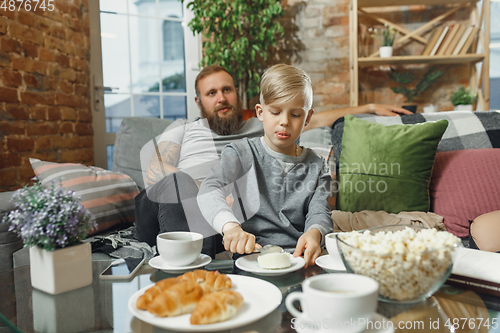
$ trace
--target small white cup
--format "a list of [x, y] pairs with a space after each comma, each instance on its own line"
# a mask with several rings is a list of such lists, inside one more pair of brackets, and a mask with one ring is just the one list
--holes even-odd
[[343, 232], [333, 232], [335, 233], [330, 233], [325, 236], [325, 242], [328, 253], [332, 259], [336, 261], [340, 259], [341, 261], [341, 257], [338, 248], [336, 235], [341, 233]]
[[157, 235], [157, 249], [162, 259], [168, 264], [172, 266], [186, 266], [194, 262], [199, 256], [201, 252], [203, 244], [203, 235], [193, 232], [168, 232]]
[[[360, 275], [343, 273], [332, 273], [319, 275], [306, 279], [302, 285], [303, 292], [294, 292], [288, 295], [285, 301], [286, 308], [292, 315], [306, 321], [314, 323], [314, 327], [321, 329], [323, 331], [330, 331], [346, 333], [360, 332], [364, 330], [367, 326], [368, 321], [372, 318], [375, 313], [377, 305], [378, 289], [378, 283], [374, 280], [368, 277]], [[292, 304], [297, 300], [300, 302], [303, 312], [298, 311]]]

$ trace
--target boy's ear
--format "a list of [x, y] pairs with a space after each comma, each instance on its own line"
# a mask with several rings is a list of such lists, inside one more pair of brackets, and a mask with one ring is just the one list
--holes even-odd
[[310, 109], [308, 112], [304, 126], [307, 126], [309, 123], [313, 115], [314, 111], [313, 109]]
[[263, 108], [261, 104], [256, 104], [255, 107], [256, 111], [256, 115], [258, 119], [262, 122], [263, 120]]

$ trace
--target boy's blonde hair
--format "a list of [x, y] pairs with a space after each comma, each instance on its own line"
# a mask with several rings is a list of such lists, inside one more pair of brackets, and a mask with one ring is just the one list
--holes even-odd
[[262, 76], [260, 86], [261, 91], [260, 96], [260, 104], [270, 105], [276, 102], [281, 103], [285, 103], [291, 100], [301, 93], [304, 99], [306, 110], [307, 111], [311, 109], [313, 96], [312, 85], [310, 77], [302, 70], [290, 65], [282, 64], [277, 64], [266, 70]]

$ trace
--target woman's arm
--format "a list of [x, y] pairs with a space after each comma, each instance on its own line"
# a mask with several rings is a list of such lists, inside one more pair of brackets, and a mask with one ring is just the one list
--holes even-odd
[[312, 117], [311, 120], [307, 126], [305, 126], [303, 131], [325, 126], [331, 127], [336, 120], [348, 114], [358, 114], [369, 113], [382, 116], [397, 116], [403, 114], [412, 114], [412, 112], [402, 108], [393, 105], [383, 104], [367, 104], [365, 105], [357, 106], [319, 112], [315, 112]]

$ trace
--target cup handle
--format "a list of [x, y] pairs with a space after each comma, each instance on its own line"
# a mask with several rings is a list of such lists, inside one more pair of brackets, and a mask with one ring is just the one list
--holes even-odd
[[285, 304], [287, 309], [292, 316], [296, 317], [300, 317], [304, 315], [304, 313], [296, 309], [293, 304], [294, 301], [297, 300], [302, 304], [303, 292], [292, 292], [286, 297]]

